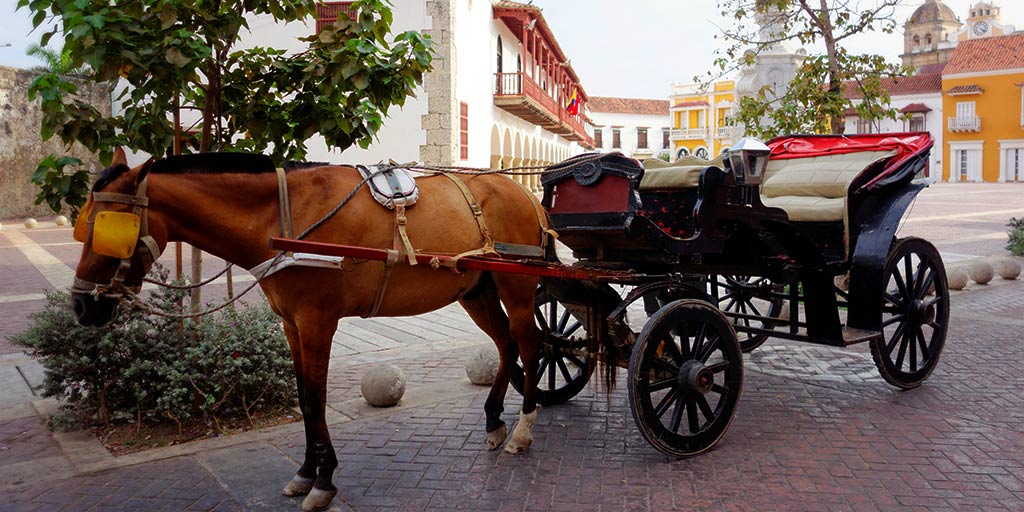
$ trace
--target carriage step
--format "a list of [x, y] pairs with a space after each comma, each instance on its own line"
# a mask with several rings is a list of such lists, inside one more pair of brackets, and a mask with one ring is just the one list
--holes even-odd
[[859, 329], [844, 326], [842, 331], [843, 335], [843, 341], [845, 346], [849, 346], [854, 344], [871, 341], [874, 339], [882, 336], [882, 332]]

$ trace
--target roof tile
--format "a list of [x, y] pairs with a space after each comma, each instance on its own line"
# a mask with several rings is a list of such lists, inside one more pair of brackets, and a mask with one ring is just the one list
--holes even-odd
[[[937, 73], [928, 73], [902, 77], [885, 77], [881, 78], [883, 88], [892, 96], [896, 96], [931, 93], [939, 93], [942, 89], [942, 76]], [[863, 95], [856, 82], [844, 82], [845, 88], [844, 96], [853, 99], [861, 99]]]
[[600, 97], [591, 96], [588, 104], [590, 111], [595, 112], [649, 115], [669, 115], [669, 100], [642, 99], [634, 98]]
[[1024, 68], [1024, 33], [1017, 33], [1009, 35], [968, 40], [959, 43], [953, 52], [943, 74], [948, 75]]

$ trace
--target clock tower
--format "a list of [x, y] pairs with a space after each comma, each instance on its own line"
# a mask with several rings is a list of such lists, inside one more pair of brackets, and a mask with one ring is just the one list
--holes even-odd
[[967, 35], [969, 39], [973, 39], [995, 35], [1002, 35], [999, 29], [1003, 28], [999, 24], [999, 7], [987, 2], [980, 2], [971, 6], [967, 23]]

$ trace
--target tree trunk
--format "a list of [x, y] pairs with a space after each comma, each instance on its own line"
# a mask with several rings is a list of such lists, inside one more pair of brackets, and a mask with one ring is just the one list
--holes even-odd
[[[828, 61], [829, 75], [828, 94], [842, 97], [842, 83], [840, 76], [837, 47], [828, 4], [828, 0], [819, 0], [820, 9], [819, 24], [826, 49]], [[830, 130], [832, 134], [842, 134], [845, 130], [845, 119], [842, 111], [830, 116]]]

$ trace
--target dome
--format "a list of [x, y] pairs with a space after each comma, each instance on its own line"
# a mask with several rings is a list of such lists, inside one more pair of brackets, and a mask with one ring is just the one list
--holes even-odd
[[939, 0], [927, 0], [924, 4], [917, 8], [908, 20], [912, 24], [958, 21], [957, 17], [951, 8]]

